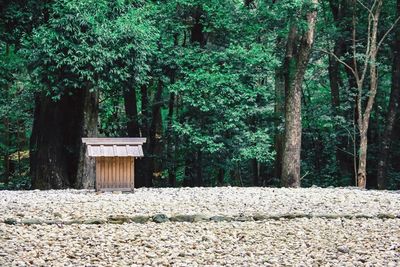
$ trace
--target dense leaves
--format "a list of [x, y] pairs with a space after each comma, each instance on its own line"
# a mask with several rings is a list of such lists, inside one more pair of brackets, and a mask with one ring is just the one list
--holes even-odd
[[[314, 46], [307, 65], [302, 91], [302, 138], [301, 167], [302, 185], [339, 186], [354, 185], [358, 153], [357, 100], [354, 79], [345, 64], [364, 63], [364, 52], [368, 43], [368, 14], [362, 4], [369, 8], [372, 1], [362, 1], [351, 5], [349, 1], [334, 0], [322, 1], [316, 7], [311, 1], [205, 0], [181, 0], [159, 1], [131, 0], [60, 0], [36, 2], [27, 0], [9, 2], [1, 12], [0, 117], [0, 181], [10, 186], [20, 184], [29, 187], [27, 151], [33, 118], [34, 98], [40, 91], [56, 100], [80, 90], [88, 90], [99, 93], [99, 110], [98, 129], [102, 136], [128, 136], [128, 124], [134, 124], [140, 135], [149, 138], [145, 148], [147, 159], [140, 168], [146, 171], [136, 177], [145, 176], [158, 186], [231, 184], [236, 185], [280, 185], [279, 138], [284, 132], [280, 79], [290, 74], [290, 69], [285, 68], [287, 37], [293, 27], [297, 29], [297, 43], [308, 29], [306, 18], [310, 11], [318, 9]], [[378, 93], [372, 113], [368, 136], [368, 187], [375, 187], [378, 152], [380, 151], [393, 81], [393, 45], [398, 25], [385, 36], [396, 20], [396, 0], [384, 1], [379, 21], [378, 36], [385, 37], [378, 53]], [[400, 131], [399, 113], [397, 108], [387, 172], [387, 184], [389, 188], [399, 188]], [[357, 36], [356, 50], [353, 54], [352, 32], [354, 26]], [[367, 78], [362, 93], [364, 103], [370, 85]], [[135, 112], [127, 116], [126, 109], [133, 101]], [[353, 23], [353, 11], [357, 20]]]

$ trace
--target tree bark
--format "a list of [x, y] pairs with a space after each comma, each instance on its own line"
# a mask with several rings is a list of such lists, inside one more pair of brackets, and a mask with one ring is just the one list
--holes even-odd
[[367, 160], [367, 156], [368, 136], [367, 136], [370, 118], [372, 109], [375, 101], [375, 97], [377, 92], [377, 78], [378, 80], [377, 71], [377, 64], [376, 64], [378, 48], [377, 43], [378, 25], [380, 13], [382, 5], [382, 0], [378, 0], [376, 3], [375, 11], [373, 15], [371, 15], [371, 23], [372, 27], [370, 39], [369, 65], [370, 85], [367, 102], [365, 109], [363, 113], [361, 112], [362, 108], [362, 104], [361, 100], [362, 96], [362, 90], [363, 84], [362, 79], [358, 81], [358, 104], [357, 102], [359, 116], [358, 117], [358, 125], [360, 133], [359, 156], [358, 168], [357, 177], [357, 183], [358, 187], [362, 188], [366, 188], [367, 176], [366, 166]]
[[175, 155], [175, 146], [172, 134], [172, 128], [173, 118], [175, 99], [175, 94], [171, 91], [168, 107], [167, 129], [166, 140], [167, 138], [167, 151], [168, 173], [168, 178], [169, 184], [172, 188], [176, 186], [176, 176]]
[[[285, 107], [285, 137], [282, 168], [282, 185], [288, 187], [300, 187], [300, 163], [301, 141], [301, 90], [305, 72], [311, 48], [313, 43], [317, 12], [315, 9], [307, 13], [307, 21], [308, 29], [301, 37], [300, 44], [295, 57], [289, 58], [289, 68], [286, 82], [289, 86], [286, 92]], [[289, 40], [291, 39], [290, 35], [294, 33], [297, 35], [295, 26], [292, 26], [289, 35]], [[313, 4], [318, 4], [317, 0], [313, 0]]]
[[286, 67], [284, 65], [282, 69], [278, 69], [275, 73], [275, 105], [274, 109], [276, 122], [275, 123], [275, 138], [274, 140], [276, 153], [274, 167], [274, 179], [281, 179], [282, 169], [282, 158], [283, 150], [284, 134], [281, 128], [283, 124], [284, 113], [285, 109], [285, 77], [283, 71]]
[[145, 157], [143, 158], [137, 159], [135, 171], [135, 187], [137, 188], [144, 187], [148, 187], [152, 186], [152, 174], [150, 168], [150, 164], [151, 160], [149, 156], [150, 150], [150, 135], [149, 131], [150, 111], [148, 97], [148, 88], [146, 84], [145, 84], [140, 87], [141, 95], [141, 107], [142, 119], [140, 125], [140, 132], [142, 136], [147, 138], [147, 142], [143, 146], [144, 153]]
[[150, 162], [149, 166], [150, 168], [149, 170], [151, 174], [151, 180], [148, 181], [148, 185], [151, 186], [153, 185], [153, 180], [161, 177], [162, 167], [161, 163], [162, 145], [162, 123], [161, 108], [163, 104], [162, 101], [163, 84], [161, 80], [157, 83], [157, 89], [153, 99], [152, 114], [152, 118], [150, 127], [149, 132], [149, 157]]
[[203, 31], [204, 29], [202, 28], [204, 28], [201, 21], [201, 17], [203, 12], [199, 7], [196, 7], [193, 12], [192, 17], [194, 21], [194, 23], [192, 27], [191, 28], [191, 36], [190, 41], [192, 44], [197, 43], [201, 46], [199, 47], [204, 47], [206, 44], [207, 40], [205, 35]]
[[136, 89], [132, 86], [127, 85], [130, 87], [125, 91], [124, 92], [124, 103], [125, 111], [127, 118], [127, 132], [129, 137], [139, 137], [140, 135], [138, 118], [137, 105]]
[[[3, 158], [4, 164], [4, 183], [7, 184], [9, 183], [11, 175], [11, 165], [10, 152], [11, 142], [10, 125], [10, 121], [7, 115], [6, 115], [3, 120], [4, 130], [4, 143], [6, 148], [5, 149]], [[6, 44], [5, 53], [5, 57], [8, 58], [10, 54], [10, 46], [7, 42]], [[9, 100], [9, 90], [10, 84], [6, 85], [5, 94], [7, 100]]]
[[79, 156], [77, 176], [74, 182], [74, 188], [94, 188], [95, 184], [95, 160], [93, 157], [89, 157], [86, 152], [87, 147], [81, 143], [81, 137], [98, 137], [98, 127], [97, 129], [98, 121], [98, 94], [94, 92], [84, 91], [83, 94], [83, 112], [81, 121], [80, 136], [78, 136], [79, 142]]
[[199, 149], [196, 154], [195, 170], [196, 174], [194, 184], [197, 187], [205, 185], [203, 183], [203, 179], [202, 158], [203, 158], [202, 153]]
[[11, 144], [9, 119], [7, 118], [6, 117], [3, 121], [4, 126], [5, 130], [4, 139], [4, 143], [6, 147], [5, 152], [3, 157], [4, 163], [4, 183], [7, 184], [9, 183], [11, 175], [11, 167], [10, 150]]
[[[392, 84], [390, 97], [388, 109], [386, 117], [386, 122], [385, 129], [383, 135], [378, 159], [377, 178], [377, 185], [378, 189], [386, 189], [386, 178], [388, 165], [389, 155], [390, 150], [393, 136], [393, 131], [395, 123], [396, 117], [399, 111], [400, 93], [400, 30], [398, 26], [397, 29], [393, 46], [393, 54], [392, 77]], [[397, 17], [400, 17], [400, 0], [397, 0]]]
[[195, 161], [196, 153], [189, 151], [191, 152], [186, 152], [185, 157], [185, 166], [184, 173], [183, 186], [188, 186], [193, 187], [196, 173], [195, 175]]
[[94, 137], [97, 133], [98, 99], [96, 93], [90, 93], [88, 89], [66, 91], [57, 102], [50, 97], [43, 94], [35, 96], [35, 105], [34, 120], [30, 144], [30, 162], [32, 182], [33, 188], [44, 189], [58, 189], [71, 187], [80, 188], [93, 188], [95, 179], [94, 170], [94, 160], [87, 157], [85, 152], [85, 148], [81, 141], [81, 137]]
[[222, 186], [224, 183], [225, 170], [223, 168], [219, 168], [218, 170], [217, 179], [217, 184], [220, 186]]
[[256, 160], [258, 159], [252, 159], [251, 162], [252, 162], [253, 176], [253, 185], [255, 186], [259, 186], [260, 184], [260, 163]]

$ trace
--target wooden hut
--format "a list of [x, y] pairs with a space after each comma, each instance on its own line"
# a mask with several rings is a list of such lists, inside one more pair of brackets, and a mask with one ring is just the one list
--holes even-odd
[[82, 138], [82, 142], [87, 145], [87, 153], [89, 157], [94, 157], [96, 164], [96, 181], [95, 185], [96, 191], [133, 191], [134, 187], [134, 178], [135, 158], [144, 157], [143, 152], [142, 145], [146, 142], [146, 138]]

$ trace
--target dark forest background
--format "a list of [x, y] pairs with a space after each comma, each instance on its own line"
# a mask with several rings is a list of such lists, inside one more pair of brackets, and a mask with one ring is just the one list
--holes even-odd
[[136, 186], [210, 186], [227, 185], [250, 186], [358, 186], [362, 188], [400, 189], [400, 0], [170, 0], [166, 1], [134, 0], [86, 0], [8, 1], [2, 0], [0, 12], [0, 189], [11, 189], [84, 187], [84, 148], [79, 138], [95, 136], [126, 137], [148, 137], [144, 148], [146, 157], [136, 163]]

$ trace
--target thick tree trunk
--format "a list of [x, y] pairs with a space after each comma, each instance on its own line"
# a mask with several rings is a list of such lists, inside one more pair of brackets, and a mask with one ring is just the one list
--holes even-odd
[[[383, 135], [378, 159], [377, 180], [377, 185], [378, 189], [386, 189], [386, 179], [390, 148], [391, 150], [391, 143], [393, 136], [393, 132], [396, 116], [398, 114], [400, 101], [400, 30], [398, 26], [397, 29], [394, 45], [393, 43], [393, 54], [392, 77], [392, 85], [390, 97], [388, 110], [387, 112], [385, 129]], [[397, 0], [397, 16], [400, 16], [400, 0]]]
[[[301, 133], [302, 129], [301, 124], [301, 90], [305, 72], [311, 48], [314, 38], [314, 32], [317, 14], [316, 9], [307, 13], [307, 20], [308, 28], [301, 38], [301, 42], [295, 57], [290, 59], [288, 79], [286, 81], [289, 86], [286, 92], [285, 107], [285, 137], [282, 168], [282, 184], [287, 187], [300, 187], [300, 163], [301, 141]], [[312, 2], [316, 4], [319, 3], [315, 0]], [[289, 36], [293, 31], [293, 25], [291, 30]]]
[[81, 188], [93, 188], [95, 179], [93, 159], [89, 159], [85, 154], [85, 149], [81, 141], [81, 137], [89, 137], [96, 136], [97, 132], [98, 99], [96, 94], [90, 92], [85, 89], [66, 92], [58, 101], [53, 101], [50, 97], [43, 95], [36, 95], [35, 104], [34, 121], [30, 144], [30, 160], [32, 183], [33, 188], [44, 189], [57, 189], [70, 187]]
[[80, 149], [78, 165], [76, 181], [75, 179], [74, 184], [74, 188], [94, 188], [95, 184], [95, 159], [87, 155], [86, 150], [86, 146], [81, 144], [81, 137], [98, 137], [98, 104], [98, 94], [93, 92], [83, 91], [83, 110], [80, 133], [79, 141]]
[[93, 159], [89, 159], [86, 155], [84, 146], [82, 145], [81, 138], [96, 136], [97, 132], [98, 99], [96, 94], [92, 93], [85, 89], [82, 90], [70, 91], [71, 95], [67, 92], [57, 101], [53, 101], [50, 97], [43, 95], [36, 96], [35, 103], [35, 107], [34, 120], [30, 144], [30, 159], [32, 182], [33, 188], [44, 189], [57, 189], [70, 187], [81, 188], [94, 188], [94, 168]]

